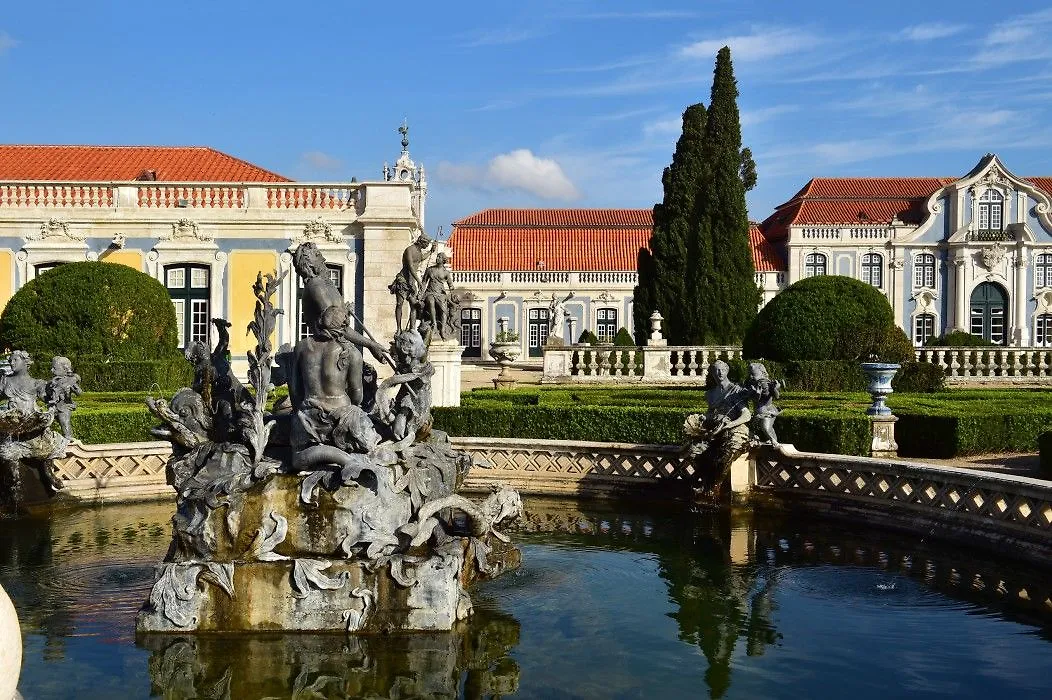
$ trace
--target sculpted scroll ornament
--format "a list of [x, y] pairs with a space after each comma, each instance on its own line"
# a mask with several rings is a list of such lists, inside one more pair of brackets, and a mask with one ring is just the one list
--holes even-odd
[[202, 231], [198, 223], [188, 218], [182, 218], [172, 224], [172, 228], [171, 235], [161, 237], [168, 240], [177, 240], [194, 239], [206, 242], [209, 242], [213, 240], [212, 236]]
[[1004, 246], [998, 241], [980, 250], [980, 257], [983, 265], [987, 270], [991, 271], [1001, 263], [1005, 256], [1006, 250]]
[[315, 241], [321, 239], [334, 243], [343, 243], [343, 238], [341, 234], [333, 229], [332, 225], [319, 216], [305, 224], [301, 235], [297, 237], [297, 242]]
[[56, 218], [52, 217], [47, 222], [40, 224], [38, 232], [31, 233], [26, 235], [26, 240], [42, 240], [50, 238], [65, 238], [75, 241], [84, 241], [87, 236], [71, 231], [68, 222], [62, 221]]

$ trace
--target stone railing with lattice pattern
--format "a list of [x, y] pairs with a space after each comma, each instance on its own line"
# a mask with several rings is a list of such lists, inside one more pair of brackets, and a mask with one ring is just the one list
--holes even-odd
[[171, 453], [170, 442], [152, 442], [85, 445], [74, 441], [69, 448], [66, 457], [55, 460], [56, 475], [64, 484], [63, 497], [89, 501], [129, 501], [174, 495], [174, 490], [166, 483], [165, 468]]
[[906, 461], [799, 452], [787, 445], [776, 448], [764, 447], [754, 451], [752, 481], [756, 490], [804, 503], [807, 510], [914, 531], [928, 529], [938, 536], [971, 544], [980, 541], [1000, 548], [1010, 540], [1013, 553], [1028, 559], [1047, 562], [1052, 554], [1052, 482], [1043, 480], [970, 469], [937, 466]]

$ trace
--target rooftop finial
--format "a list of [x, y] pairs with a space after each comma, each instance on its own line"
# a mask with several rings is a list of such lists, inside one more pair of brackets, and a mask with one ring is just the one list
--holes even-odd
[[403, 124], [399, 127], [398, 131], [402, 136], [401, 142], [402, 148], [402, 153], [407, 153], [409, 144], [408, 136], [409, 128], [407, 124], [407, 121], [404, 117]]

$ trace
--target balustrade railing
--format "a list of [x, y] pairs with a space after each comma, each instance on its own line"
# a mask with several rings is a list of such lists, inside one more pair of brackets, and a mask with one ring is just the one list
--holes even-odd
[[973, 381], [1000, 383], [1023, 383], [1052, 378], [1052, 348], [1030, 347], [1017, 348], [1013, 347], [934, 347], [917, 349], [916, 361], [934, 364], [942, 369], [948, 382]]
[[495, 283], [499, 283], [501, 278], [501, 272], [495, 271], [455, 271], [452, 273], [454, 283], [462, 284]]
[[114, 186], [106, 184], [92, 183], [23, 183], [8, 182], [0, 184], [0, 207], [23, 208], [51, 208], [80, 207], [89, 208], [110, 207], [114, 205]]
[[243, 208], [245, 201], [245, 188], [237, 185], [210, 185], [206, 186], [157, 184], [137, 187], [138, 207], [150, 208]]
[[598, 284], [602, 285], [619, 284], [630, 284], [635, 285], [638, 281], [638, 275], [636, 272], [614, 271], [607, 272], [580, 272], [578, 276], [580, 284]]
[[621, 346], [603, 344], [595, 345], [545, 346], [542, 383], [605, 382], [651, 382], [704, 384], [708, 366], [718, 359], [741, 359], [741, 348], [733, 346]]

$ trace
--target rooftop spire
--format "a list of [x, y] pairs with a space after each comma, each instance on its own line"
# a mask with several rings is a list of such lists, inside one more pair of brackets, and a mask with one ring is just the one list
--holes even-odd
[[407, 121], [404, 117], [403, 124], [398, 128], [398, 132], [402, 135], [401, 143], [402, 149], [402, 153], [407, 153], [409, 144], [408, 136], [409, 128], [407, 124]]

